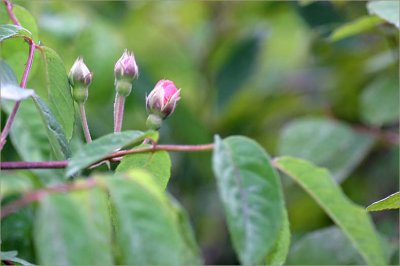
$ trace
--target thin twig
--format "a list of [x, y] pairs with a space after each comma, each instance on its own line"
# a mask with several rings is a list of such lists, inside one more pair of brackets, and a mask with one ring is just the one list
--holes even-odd
[[87, 116], [86, 115], [84, 103], [79, 103], [79, 107], [81, 118], [82, 126], [84, 133], [85, 138], [87, 143], [93, 142], [92, 141], [92, 140], [88, 124], [87, 120]]
[[[115, 152], [110, 155], [105, 157], [98, 161], [93, 164], [94, 165], [99, 162], [105, 160], [110, 160], [114, 158], [119, 157], [130, 154], [152, 152], [161, 150], [170, 151], [186, 151], [190, 152], [201, 151], [208, 151], [214, 149], [214, 144], [210, 144], [194, 145], [156, 145], [149, 147], [145, 147], [135, 148], [128, 150], [119, 151]], [[0, 169], [42, 169], [65, 168], [68, 164], [68, 160], [62, 161], [54, 161], [32, 162], [28, 162], [24, 161], [20, 162], [0, 162]]]
[[6, 6], [7, 11], [10, 18], [13, 22], [15, 25], [20, 26], [21, 26], [21, 25], [15, 15], [13, 11], [13, 7], [12, 3], [8, 0], [3, 0], [3, 1]]
[[[2, 150], [6, 141], [8, 134], [15, 117], [20, 105], [20, 101], [17, 101], [14, 106], [7, 120], [4, 128], [0, 136], [0, 150]], [[29, 40], [29, 53], [25, 68], [23, 74], [22, 79], [20, 85], [21, 88], [25, 88], [26, 86], [27, 81], [32, 65], [34, 54], [35, 49], [36, 47], [35, 43], [31, 40]], [[9, 3], [8, 1], [5, 3]]]

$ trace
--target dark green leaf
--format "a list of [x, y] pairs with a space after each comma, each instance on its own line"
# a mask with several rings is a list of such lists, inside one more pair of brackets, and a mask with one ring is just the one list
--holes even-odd
[[229, 230], [234, 248], [241, 262], [246, 265], [253, 264], [258, 264], [264, 261], [278, 239], [283, 220], [282, 211], [284, 207], [280, 181], [276, 172], [271, 166], [269, 157], [263, 149], [254, 141], [245, 137], [235, 136], [222, 140], [218, 137], [215, 138], [215, 147], [213, 155], [213, 168], [217, 181], [219, 193], [224, 206]]
[[[73, 200], [69, 194], [54, 194], [45, 195], [41, 200], [36, 214], [35, 225], [34, 238], [36, 246], [38, 260], [40, 264], [53, 265], [112, 265], [110, 250], [111, 243], [105, 246], [103, 239], [98, 236], [108, 232], [94, 230], [96, 225], [91, 224], [92, 221], [88, 219], [87, 209], [82, 207], [83, 203], [78, 203]], [[105, 204], [99, 205], [104, 208]], [[98, 221], [97, 222], [104, 223], [104, 221]]]
[[218, 90], [218, 103], [219, 107], [223, 107], [246, 82], [250, 78], [253, 73], [256, 66], [258, 55], [260, 51], [261, 44], [263, 37], [259, 34], [255, 34], [255, 35], [242, 41], [235, 46], [225, 63], [221, 67], [221, 69], [217, 72], [216, 83]]
[[3, 25], [0, 25], [0, 42], [1, 42], [9, 38], [18, 37], [31, 37], [32, 34], [26, 29], [20, 26], [15, 25], [11, 24], [7, 24]]
[[367, 264], [372, 265], [385, 265], [385, 260], [383, 252], [379, 239], [372, 222], [368, 214], [364, 209], [350, 201], [334, 181], [327, 170], [316, 166], [304, 160], [286, 156], [275, 159], [275, 164], [277, 168], [294, 179], [305, 191], [311, 195], [314, 199], [325, 211], [331, 218], [343, 231], [363, 257]]
[[290, 233], [290, 227], [289, 223], [288, 216], [286, 209], [283, 209], [283, 223], [282, 223], [279, 236], [276, 242], [267, 257], [266, 264], [267, 265], [283, 265], [285, 261], [289, 251], [291, 234]]
[[361, 95], [361, 114], [363, 121], [371, 125], [378, 126], [386, 125], [394, 123], [398, 121], [400, 109], [399, 108], [399, 102], [398, 100], [400, 96], [399, 92], [398, 79], [397, 77], [384, 77], [373, 80], [365, 89]]
[[72, 136], [74, 126], [75, 112], [72, 96], [67, 74], [62, 60], [55, 51], [47, 47], [42, 47], [41, 51], [44, 59], [46, 70], [48, 100], [49, 106], [56, 119], [61, 125], [64, 130], [67, 140], [70, 140]]
[[378, 25], [383, 23], [382, 19], [376, 16], [363, 16], [363, 17], [345, 24], [336, 29], [330, 36], [329, 39], [332, 41], [338, 41], [351, 36], [370, 30], [374, 28]]
[[400, 28], [400, 3], [397, 1], [386, 0], [380, 1], [370, 1], [367, 5], [368, 10], [370, 14], [374, 14], [382, 18], [388, 22], [395, 25], [398, 28]]
[[183, 235], [181, 222], [175, 209], [171, 207], [170, 201], [148, 173], [139, 170], [135, 171], [130, 170], [127, 176], [116, 175], [111, 178], [105, 180], [109, 189], [112, 203], [115, 209], [116, 221], [116, 240], [121, 250], [121, 264], [128, 265], [192, 265], [199, 263], [199, 258], [190, 253], [190, 249], [187, 242], [187, 233]]
[[28, 98], [29, 96], [34, 95], [34, 91], [30, 89], [24, 89], [19, 87], [17, 80], [14, 73], [11, 68], [5, 61], [1, 60], [0, 61], [0, 82], [1, 98], [3, 99], [7, 99], [17, 101]]
[[339, 182], [343, 181], [368, 153], [373, 144], [373, 139], [368, 135], [356, 132], [346, 125], [342, 123], [320, 118], [301, 118], [290, 123], [284, 128], [279, 141], [279, 154], [300, 157], [311, 161], [319, 166], [326, 167], [331, 171], [335, 180]]
[[399, 209], [400, 207], [400, 192], [397, 192], [383, 199], [376, 202], [375, 202], [369, 206], [367, 208], [368, 211], [378, 211], [392, 209]]
[[98, 162], [105, 157], [113, 152], [128, 146], [131, 146], [147, 138], [150, 138], [156, 141], [158, 138], [158, 133], [153, 131], [144, 132], [136, 131], [127, 131], [123, 132], [106, 135], [87, 144], [80, 149], [70, 160], [68, 166], [66, 170], [66, 175], [70, 176], [87, 167], [94, 163]]
[[[169, 155], [167, 151], [154, 151], [156, 152], [141, 153], [133, 154], [125, 156], [124, 157], [119, 165], [116, 170], [116, 172], [125, 172], [131, 169], [137, 168], [141, 168], [147, 170], [155, 179], [156, 183], [160, 185], [162, 189], [165, 189], [168, 183], [171, 173], [171, 161]], [[142, 145], [138, 147], [150, 147], [150, 145]]]

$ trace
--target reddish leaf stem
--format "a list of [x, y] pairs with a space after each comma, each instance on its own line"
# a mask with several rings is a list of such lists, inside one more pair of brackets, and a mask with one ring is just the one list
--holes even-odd
[[[214, 145], [212, 144], [192, 145], [155, 145], [151, 147], [147, 147], [135, 148], [128, 150], [124, 150], [115, 152], [104, 158], [93, 164], [95, 164], [99, 162], [104, 160], [108, 160], [130, 154], [152, 152], [160, 150], [171, 151], [186, 151], [190, 152], [201, 151], [207, 151], [213, 149]], [[67, 160], [63, 161], [54, 161], [32, 162], [28, 162], [24, 161], [18, 162], [0, 162], [0, 169], [43, 169], [64, 168], [68, 166], [68, 161]]]
[[13, 11], [13, 7], [12, 3], [8, 0], [3, 0], [3, 1], [6, 6], [7, 11], [10, 18], [13, 22], [15, 25], [20, 26], [21, 26], [21, 25], [15, 15]]

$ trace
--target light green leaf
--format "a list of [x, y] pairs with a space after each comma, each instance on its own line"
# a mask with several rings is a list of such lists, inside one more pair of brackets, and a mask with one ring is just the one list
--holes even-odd
[[70, 176], [87, 167], [99, 161], [111, 153], [128, 146], [131, 146], [147, 138], [152, 138], [155, 142], [158, 138], [158, 133], [154, 131], [140, 132], [142, 131], [127, 131], [119, 133], [108, 134], [85, 145], [74, 155], [73, 155], [68, 164], [66, 171], [66, 176]]
[[9, 251], [5, 252], [1, 251], [0, 254], [1, 261], [7, 261], [17, 263], [24, 266], [28, 266], [35, 265], [17, 257], [18, 252], [16, 251]]
[[307, 234], [297, 241], [292, 247], [288, 257], [288, 264], [305, 265], [363, 265], [364, 261], [358, 251], [338, 227], [334, 226], [312, 232]]
[[[154, 151], [156, 152], [141, 153], [133, 154], [125, 156], [117, 167], [116, 172], [124, 172], [135, 168], [139, 168], [147, 170], [153, 177], [155, 179], [156, 183], [160, 185], [162, 189], [165, 189], [168, 183], [171, 173], [171, 161], [169, 155], [167, 151]], [[138, 147], [150, 147], [150, 145], [141, 145]]]
[[42, 47], [41, 52], [45, 63], [47, 84], [48, 102], [50, 108], [56, 119], [61, 125], [64, 130], [67, 140], [71, 139], [73, 131], [75, 118], [75, 110], [67, 74], [62, 60], [55, 51], [47, 47]]
[[399, 209], [400, 207], [400, 192], [397, 192], [385, 198], [376, 202], [375, 202], [369, 206], [367, 208], [368, 211], [378, 211], [392, 209]]
[[17, 79], [14, 73], [11, 68], [5, 61], [1, 60], [0, 61], [0, 94], [2, 99], [7, 99], [11, 100], [18, 101], [25, 99], [33, 95], [34, 95], [34, 91], [30, 89], [24, 89], [19, 86], [18, 83]]
[[276, 172], [271, 166], [269, 157], [263, 149], [254, 141], [245, 137], [237, 136], [227, 138], [222, 140], [217, 136], [215, 139], [215, 146], [212, 163], [217, 182], [219, 193], [224, 207], [229, 230], [233, 245], [241, 263], [246, 265], [263, 263], [280, 235], [280, 230], [283, 222], [282, 211], [284, 207], [280, 181]]
[[378, 25], [383, 23], [382, 19], [376, 16], [363, 16], [363, 17], [345, 24], [334, 30], [334, 32], [330, 35], [329, 39], [332, 41], [338, 41], [343, 39], [372, 29]]
[[41, 115], [42, 120], [46, 129], [49, 141], [52, 148], [53, 153], [56, 159], [61, 160], [66, 159], [70, 157], [71, 153], [68, 142], [66, 138], [63, 130], [61, 126], [55, 118], [51, 111], [44, 101], [39, 98], [39, 96], [33, 96], [34, 102]]
[[26, 29], [20, 26], [11, 24], [7, 24], [3, 25], [0, 25], [0, 42], [1, 42], [9, 38], [18, 37], [26, 37], [30, 38], [32, 34]]
[[398, 121], [400, 112], [398, 99], [400, 97], [397, 77], [382, 77], [372, 81], [363, 91], [361, 95], [361, 116], [363, 121], [371, 125], [378, 126], [386, 125], [394, 123]]
[[0, 198], [3, 198], [9, 195], [13, 194], [22, 193], [31, 190], [34, 186], [30, 178], [26, 176], [20, 175], [10, 175], [6, 173], [3, 172], [1, 175], [1, 179], [0, 184], [1, 182], [0, 191]]
[[286, 209], [284, 207], [283, 212], [283, 220], [280, 231], [279, 236], [276, 242], [267, 257], [266, 261], [266, 265], [282, 265], [284, 264], [289, 251], [291, 234], [290, 233], [290, 227], [289, 223], [288, 216]]
[[182, 234], [182, 227], [175, 209], [171, 207], [171, 203], [158, 184], [156, 184], [150, 175], [143, 171], [130, 171], [125, 177], [119, 174], [105, 180], [109, 191], [116, 218], [116, 240], [121, 252], [121, 260], [120, 264], [129, 265], [190, 265], [197, 264], [201, 259], [188, 253], [191, 249], [187, 245], [187, 234]]
[[325, 211], [331, 218], [343, 231], [363, 257], [366, 263], [370, 265], [384, 265], [385, 261], [384, 254], [379, 239], [372, 222], [368, 214], [364, 209], [350, 201], [331, 177], [329, 173], [326, 169], [320, 168], [304, 160], [296, 158], [284, 156], [276, 159], [275, 164], [277, 168], [294, 179], [305, 191], [311, 195], [314, 199]]
[[[44, 265], [112, 265], [110, 250], [111, 243], [107, 246], [99, 239], [98, 234], [108, 233], [99, 230], [95, 232], [94, 227], [89, 221], [84, 213], [85, 209], [81, 205], [84, 203], [78, 203], [73, 200], [69, 194], [47, 194], [40, 201], [36, 215], [35, 222], [34, 238], [37, 254], [39, 264]], [[102, 207], [105, 207], [103, 203]]]
[[370, 14], [374, 14], [382, 18], [388, 22], [395, 25], [398, 28], [400, 28], [400, 1], [382, 0], [380, 1], [371, 1], [367, 4], [367, 8]]
[[334, 179], [338, 182], [343, 181], [368, 153], [372, 146], [374, 141], [369, 135], [353, 131], [351, 128], [343, 123], [320, 118], [302, 118], [293, 121], [288, 124], [280, 135], [279, 144], [279, 154], [299, 157], [311, 161], [317, 165], [328, 168], [332, 173]]

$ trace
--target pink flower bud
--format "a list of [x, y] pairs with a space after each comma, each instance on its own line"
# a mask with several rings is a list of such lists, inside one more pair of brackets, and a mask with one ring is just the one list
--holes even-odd
[[159, 115], [163, 119], [167, 118], [171, 114], [172, 114], [175, 109], [177, 101], [180, 100], [180, 89], [178, 90], [173, 82], [169, 80], [160, 80], [155, 87], [147, 97], [146, 100], [146, 107], [149, 113]]
[[129, 50], [125, 49], [124, 53], [115, 65], [114, 69], [114, 73], [116, 78], [116, 80], [125, 79], [129, 80], [130, 82], [137, 78], [139, 74], [138, 67], [135, 60], [134, 54], [127, 51]]
[[78, 57], [74, 63], [69, 73], [69, 80], [72, 87], [81, 87], [79, 86], [87, 87], [89, 86], [92, 80], [92, 75], [91, 73], [83, 61], [82, 57]]

